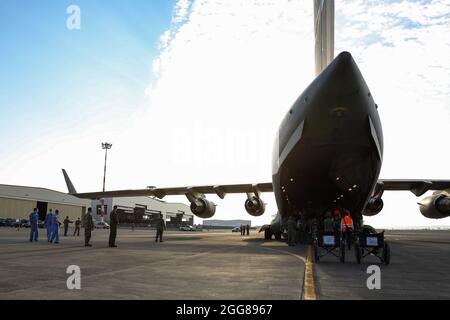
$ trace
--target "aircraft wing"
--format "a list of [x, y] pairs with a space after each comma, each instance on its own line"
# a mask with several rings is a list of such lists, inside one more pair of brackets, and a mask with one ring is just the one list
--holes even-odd
[[199, 186], [185, 187], [163, 188], [132, 189], [128, 190], [120, 190], [100, 192], [79, 193], [71, 194], [79, 198], [92, 199], [114, 197], [124, 197], [147, 196], [154, 196], [161, 199], [168, 195], [184, 195], [197, 193], [200, 194], [215, 194], [223, 199], [227, 193], [249, 193], [272, 192], [273, 190], [272, 183], [261, 183], [259, 184], [245, 184], [223, 185], [213, 185]]
[[253, 193], [258, 195], [262, 192], [272, 192], [273, 188], [272, 183], [246, 184], [220, 185], [193, 186], [187, 187], [162, 188], [150, 187], [146, 189], [140, 189], [120, 190], [100, 192], [77, 193], [65, 170], [63, 169], [64, 177], [70, 194], [79, 198], [88, 199], [94, 199], [114, 197], [125, 197], [148, 196], [153, 196], [162, 199], [168, 195], [182, 195], [211, 194], [215, 194], [223, 199], [227, 193]]
[[441, 190], [450, 189], [450, 180], [441, 180], [423, 179], [419, 180], [413, 179], [380, 179], [377, 184], [377, 188], [381, 191], [391, 190], [398, 191], [410, 191], [417, 196], [420, 196], [430, 190]]

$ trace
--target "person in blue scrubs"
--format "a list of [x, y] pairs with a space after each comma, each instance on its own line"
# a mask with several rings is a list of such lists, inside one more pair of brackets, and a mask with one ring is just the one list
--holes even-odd
[[53, 228], [52, 224], [53, 218], [53, 214], [52, 209], [50, 209], [45, 218], [44, 226], [46, 227], [47, 233], [47, 238], [48, 242], [50, 242], [52, 237], [52, 228]]
[[53, 243], [58, 244], [59, 242], [59, 228], [60, 222], [58, 221], [59, 211], [57, 210], [55, 210], [55, 212], [52, 216], [52, 234], [50, 242]]
[[30, 236], [29, 240], [31, 243], [34, 239], [34, 241], [38, 241], [38, 220], [39, 218], [38, 213], [38, 209], [34, 207], [34, 211], [29, 215], [30, 227]]

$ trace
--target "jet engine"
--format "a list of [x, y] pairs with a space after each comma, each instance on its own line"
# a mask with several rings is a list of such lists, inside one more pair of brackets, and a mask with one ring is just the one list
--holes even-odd
[[382, 210], [384, 205], [383, 200], [379, 197], [372, 197], [367, 204], [364, 211], [363, 210], [363, 215], [368, 216], [373, 216], [377, 214]]
[[253, 216], [261, 216], [265, 211], [265, 204], [262, 200], [262, 199], [258, 197], [253, 195], [254, 196], [249, 196], [247, 200], [245, 202], [245, 208], [248, 213]]
[[423, 198], [419, 204], [420, 212], [421, 210], [422, 215], [428, 218], [434, 219], [438, 219], [443, 218], [450, 216], [450, 195], [446, 192], [439, 192], [427, 197]]
[[198, 217], [203, 219], [210, 218], [215, 215], [216, 205], [212, 202], [207, 200], [206, 198], [200, 197], [201, 198], [194, 199], [191, 202], [190, 206], [191, 212], [197, 216]]

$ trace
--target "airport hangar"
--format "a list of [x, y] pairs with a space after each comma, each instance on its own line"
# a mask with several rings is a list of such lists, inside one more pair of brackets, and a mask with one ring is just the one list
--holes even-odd
[[251, 228], [251, 220], [223, 220], [213, 219], [209, 219], [207, 220], [203, 220], [203, 227], [207, 229], [230, 229], [242, 226], [243, 224], [244, 226], [249, 225]]
[[[80, 217], [84, 223], [84, 215], [88, 207], [92, 207], [93, 211], [93, 218], [96, 220], [101, 220], [102, 216], [102, 200], [89, 200], [77, 198], [69, 194], [45, 188], [9, 185], [0, 184], [0, 217], [4, 218], [27, 219], [34, 208], [39, 208], [39, 220], [43, 221], [49, 209], [59, 210], [61, 222], [67, 216], [73, 221]], [[167, 227], [178, 227], [182, 225], [193, 225], [194, 218], [189, 206], [181, 203], [172, 203], [163, 201], [149, 197], [128, 197], [126, 198], [109, 198], [103, 199], [103, 202], [106, 207], [104, 221], [109, 221], [109, 213], [116, 204], [118, 206], [119, 218], [119, 223], [135, 223], [136, 225], [143, 224], [147, 225], [152, 224], [152, 220], [161, 213], [166, 222]]]

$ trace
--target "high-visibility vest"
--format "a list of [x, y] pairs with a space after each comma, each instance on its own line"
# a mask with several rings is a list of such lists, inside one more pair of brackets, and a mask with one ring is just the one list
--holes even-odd
[[342, 232], [346, 232], [348, 228], [354, 229], [353, 221], [351, 217], [350, 216], [346, 216], [341, 219], [341, 228]]

